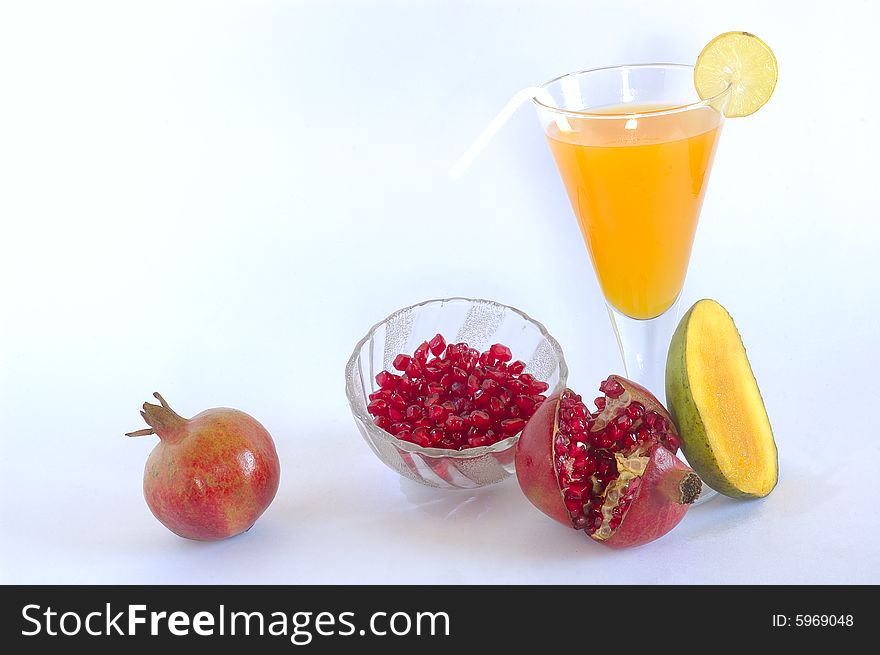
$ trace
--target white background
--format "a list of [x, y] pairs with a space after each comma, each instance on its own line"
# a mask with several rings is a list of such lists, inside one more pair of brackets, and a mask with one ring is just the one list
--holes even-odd
[[[877, 4], [868, 2], [538, 2], [4, 2], [0, 11], [0, 394], [0, 581], [29, 583], [244, 582], [624, 583], [629, 582], [880, 582], [877, 488], [878, 249]], [[436, 491], [402, 480], [378, 461], [357, 433], [343, 393], [343, 367], [351, 349], [371, 324], [404, 304], [451, 295], [487, 297], [520, 307], [546, 324], [565, 349], [573, 387], [587, 395], [620, 363], [604, 306], [560, 181], [532, 110], [524, 106], [458, 184], [445, 172], [513, 91], [571, 70], [625, 62], [694, 61], [705, 41], [732, 28], [754, 31], [773, 47], [781, 67], [774, 99], [756, 115], [726, 125], [695, 246], [684, 302], [714, 296], [732, 312], [745, 339], [775, 430], [782, 468], [778, 488], [763, 502], [717, 499], [692, 510], [675, 532], [644, 548], [614, 553], [548, 520], [528, 504], [513, 481], [477, 492]], [[137, 409], [157, 389], [185, 416], [213, 406], [235, 406], [257, 417], [275, 437], [284, 471], [277, 499], [249, 534], [220, 543], [186, 542], [167, 531], [150, 515], [141, 495], [142, 467], [155, 439], [125, 439], [122, 433], [142, 426]]]

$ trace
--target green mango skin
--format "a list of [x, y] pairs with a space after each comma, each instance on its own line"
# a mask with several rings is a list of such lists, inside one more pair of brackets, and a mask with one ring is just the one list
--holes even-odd
[[666, 364], [666, 396], [668, 409], [678, 430], [682, 443], [681, 448], [691, 467], [709, 487], [726, 496], [741, 499], [751, 499], [765, 497], [775, 486], [778, 480], [778, 455], [776, 465], [777, 475], [773, 485], [765, 495], [746, 493], [736, 487], [722, 475], [709, 444], [706, 430], [698, 408], [694, 401], [687, 372], [686, 350], [688, 326], [695, 309], [702, 302], [716, 302], [712, 300], [700, 300], [692, 306], [681, 320], [672, 338]]

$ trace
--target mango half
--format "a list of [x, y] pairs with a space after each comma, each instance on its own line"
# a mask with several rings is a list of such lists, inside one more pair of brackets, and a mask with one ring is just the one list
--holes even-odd
[[768, 416], [739, 333], [729, 313], [717, 301], [705, 299], [694, 304], [681, 320], [672, 338], [666, 365], [666, 388], [667, 404], [682, 441], [682, 449], [691, 467], [710, 487], [725, 495], [738, 498], [766, 497], [777, 483], [778, 473], [777, 449]]

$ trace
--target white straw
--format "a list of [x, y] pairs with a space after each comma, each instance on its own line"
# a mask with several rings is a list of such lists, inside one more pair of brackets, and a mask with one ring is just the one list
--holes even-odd
[[[518, 92], [509, 100], [501, 110], [489, 123], [450, 170], [449, 175], [453, 181], [458, 180], [465, 171], [488, 144], [519, 107], [523, 103], [534, 98], [549, 107], [555, 107], [556, 103], [548, 91], [540, 87], [529, 87]], [[572, 128], [563, 114], [555, 114], [554, 121], [561, 132], [571, 132]]]

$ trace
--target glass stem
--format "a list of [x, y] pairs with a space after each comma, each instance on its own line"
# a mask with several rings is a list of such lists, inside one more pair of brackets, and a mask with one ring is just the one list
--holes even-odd
[[[666, 406], [665, 387], [665, 366], [671, 338], [679, 321], [680, 298], [663, 314], [653, 319], [641, 320], [627, 317], [608, 305], [608, 311], [621, 352], [627, 378], [645, 387]], [[718, 494], [704, 483], [700, 496], [694, 504], [700, 505]], [[679, 452], [677, 456], [686, 461], [683, 453]]]
[[672, 335], [679, 322], [680, 296], [666, 312], [655, 318], [644, 320], [630, 318], [608, 305], [608, 311], [621, 353], [624, 365], [626, 377], [648, 389], [665, 405], [665, 364]]

